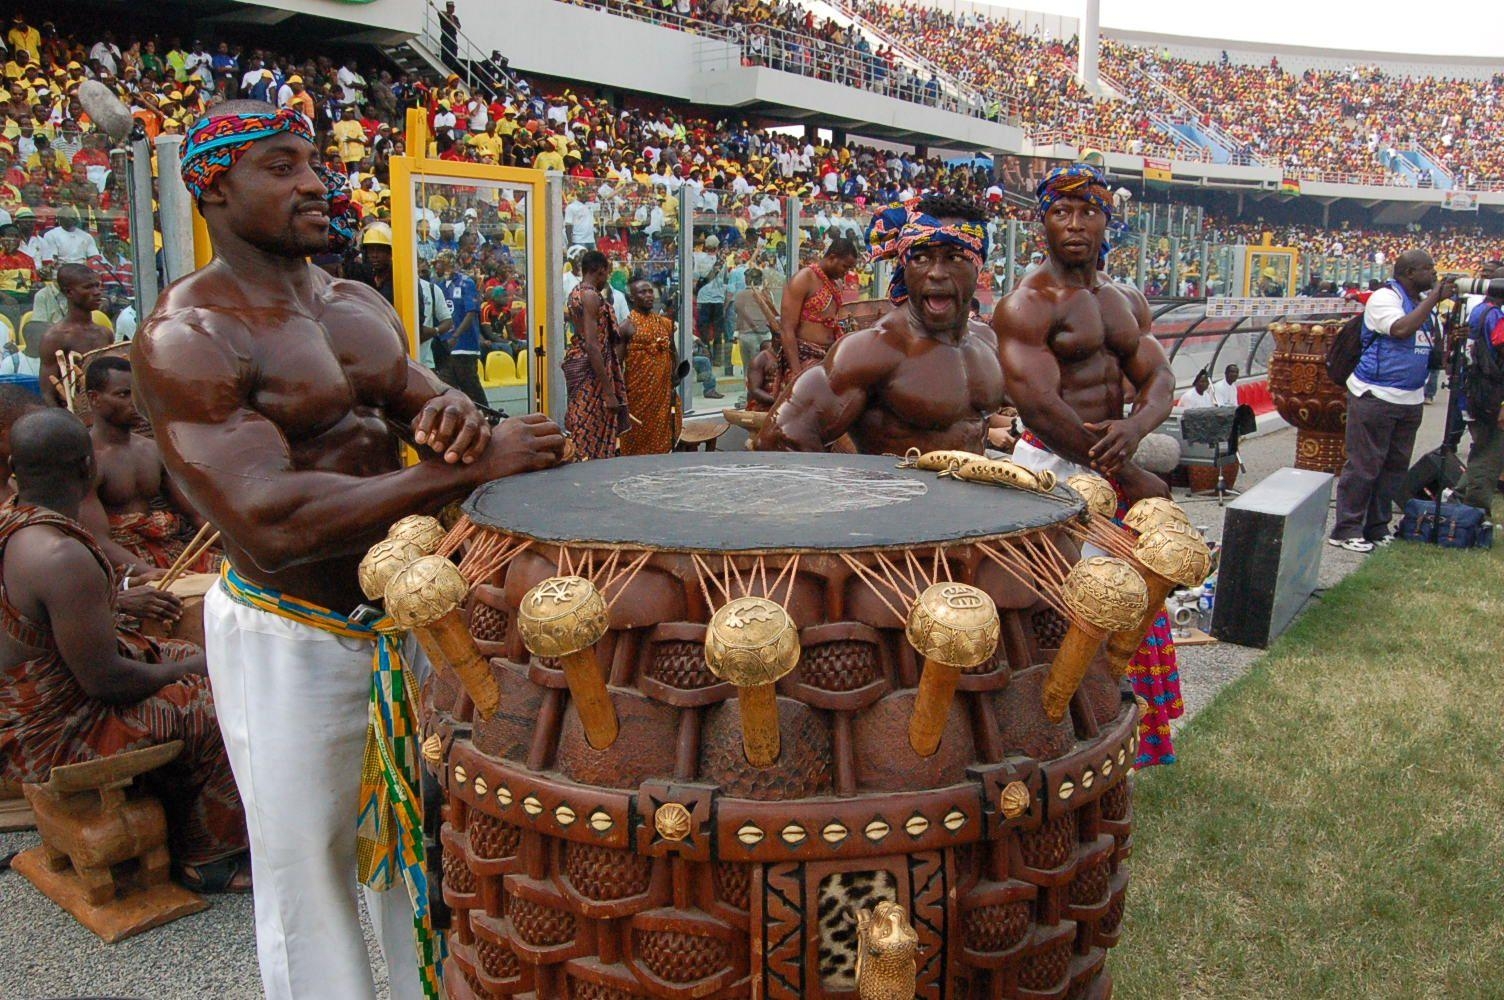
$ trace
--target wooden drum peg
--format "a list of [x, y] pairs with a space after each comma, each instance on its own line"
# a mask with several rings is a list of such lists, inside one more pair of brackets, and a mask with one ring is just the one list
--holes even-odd
[[729, 602], [714, 613], [708, 625], [705, 650], [707, 664], [714, 675], [737, 686], [744, 748], [747, 761], [756, 767], [767, 767], [778, 761], [781, 743], [775, 684], [797, 666], [801, 653], [797, 627], [784, 607], [762, 597], [740, 597]]
[[591, 581], [577, 576], [551, 577], [533, 587], [520, 603], [518, 625], [524, 644], [533, 656], [554, 658], [559, 661], [588, 742], [594, 749], [601, 750], [611, 746], [618, 736], [619, 725], [614, 706], [610, 699], [594, 647], [608, 629], [609, 617], [603, 596]]
[[924, 661], [909, 731], [911, 749], [922, 756], [931, 756], [938, 749], [961, 673], [993, 657], [1000, 637], [1000, 621], [994, 602], [984, 591], [966, 584], [946, 582], [929, 586], [913, 604], [906, 626], [906, 637]]
[[1072, 567], [1061, 589], [1061, 597], [1068, 613], [1070, 626], [1050, 666], [1042, 691], [1043, 712], [1051, 722], [1061, 722], [1089, 665], [1108, 633], [1133, 627], [1144, 615], [1148, 599], [1144, 580], [1127, 561], [1110, 557], [1092, 557], [1081, 561]]
[[1143, 567], [1147, 593], [1147, 607], [1140, 621], [1128, 629], [1113, 632], [1108, 641], [1109, 663], [1114, 677], [1121, 677], [1164, 605], [1167, 597], [1175, 586], [1195, 587], [1204, 582], [1211, 569], [1211, 554], [1208, 546], [1195, 529], [1172, 521], [1167, 521], [1143, 533], [1135, 545], [1134, 556]]
[[456, 566], [447, 559], [436, 555], [423, 555], [391, 577], [384, 593], [387, 614], [401, 627], [415, 632], [422, 648], [435, 665], [447, 665], [462, 682], [481, 720], [489, 718], [498, 710], [500, 702], [499, 686], [465, 625], [461, 611], [471, 588]]

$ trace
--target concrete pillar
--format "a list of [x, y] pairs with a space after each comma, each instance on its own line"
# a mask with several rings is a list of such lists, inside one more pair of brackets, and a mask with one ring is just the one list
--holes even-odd
[[163, 241], [163, 261], [166, 279], [170, 283], [192, 272], [195, 268], [193, 238], [192, 205], [189, 194], [181, 178], [180, 157], [183, 136], [166, 134], [155, 139], [158, 165], [158, 197], [160, 224]]
[[1080, 33], [1078, 49], [1078, 80], [1089, 93], [1098, 94], [1100, 90], [1098, 71], [1098, 63], [1100, 39], [1100, 0], [1085, 0], [1083, 13], [1080, 23]]

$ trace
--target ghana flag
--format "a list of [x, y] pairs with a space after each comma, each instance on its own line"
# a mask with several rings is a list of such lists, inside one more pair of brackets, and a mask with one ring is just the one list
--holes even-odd
[[1168, 188], [1172, 180], [1171, 162], [1167, 160], [1145, 158], [1143, 169], [1143, 179], [1146, 185], [1161, 188]]
[[1294, 197], [1301, 195], [1301, 185], [1299, 179], [1288, 177], [1282, 177], [1279, 192], [1281, 195]]

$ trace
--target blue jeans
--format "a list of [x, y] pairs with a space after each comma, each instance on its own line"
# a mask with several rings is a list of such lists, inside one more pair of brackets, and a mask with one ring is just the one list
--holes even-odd
[[692, 363], [697, 377], [703, 390], [708, 392], [716, 389], [717, 385], [711, 360], [707, 357], [697, 354], [692, 357]]
[[1424, 399], [1429, 402], [1436, 397], [1438, 391], [1440, 378], [1442, 374], [1442, 370], [1431, 370], [1428, 374], [1424, 389]]

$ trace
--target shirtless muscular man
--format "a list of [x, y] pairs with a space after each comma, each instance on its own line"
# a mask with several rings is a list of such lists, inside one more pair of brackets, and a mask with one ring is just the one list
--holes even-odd
[[[414, 848], [412, 815], [389, 805], [410, 775], [362, 789], [361, 772], [371, 703], [410, 714], [385, 621], [364, 608], [355, 570], [362, 555], [399, 517], [459, 500], [485, 481], [558, 463], [564, 443], [558, 428], [541, 415], [513, 418], [492, 430], [471, 401], [406, 356], [404, 330], [393, 308], [370, 286], [331, 277], [306, 260], [349, 232], [341, 179], [322, 166], [311, 127], [299, 113], [249, 100], [218, 105], [189, 129], [183, 151], [182, 174], [208, 225], [215, 255], [210, 264], [168, 288], [132, 346], [139, 403], [152, 420], [168, 471], [191, 503], [221, 531], [230, 567], [205, 600], [206, 649], [219, 722], [246, 810], [252, 850], [258, 950], [265, 993], [273, 1000], [313, 997], [370, 1000], [376, 996], [352, 887], [357, 875], [357, 816], [367, 906], [386, 957], [392, 997], [406, 1000], [437, 992], [423, 868], [406, 852], [392, 852], [392, 833], [421, 860], [421, 830]], [[404, 469], [398, 451], [403, 437], [421, 448], [422, 461]], [[372, 682], [379, 666], [396, 694]]]
[[986, 238], [980, 209], [956, 198], [930, 197], [902, 211], [902, 223], [874, 254], [897, 262], [889, 293], [896, 307], [872, 327], [840, 338], [822, 362], [800, 374], [787, 398], [773, 411], [757, 440], [758, 449], [819, 451], [848, 432], [860, 452], [904, 454], [909, 448], [983, 451], [988, 416], [1004, 407], [1004, 383], [994, 331], [970, 317], [969, 308], [986, 253]]
[[[1114, 283], [1099, 266], [1106, 253], [1111, 197], [1104, 175], [1084, 163], [1053, 170], [1039, 185], [1038, 194], [1048, 255], [996, 309], [991, 323], [999, 341], [1008, 394], [1027, 429], [1014, 451], [1015, 461], [1032, 468], [1051, 468], [1062, 478], [1086, 468], [1117, 483], [1130, 503], [1149, 496], [1169, 496], [1162, 480], [1131, 462], [1140, 440], [1166, 419], [1172, 406], [1173, 376], [1162, 348], [1149, 333], [1151, 318], [1146, 298], [1134, 287]], [[1124, 416], [1124, 378], [1136, 388], [1132, 415]]]

